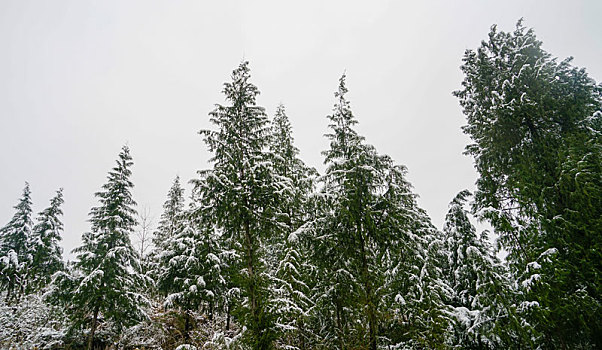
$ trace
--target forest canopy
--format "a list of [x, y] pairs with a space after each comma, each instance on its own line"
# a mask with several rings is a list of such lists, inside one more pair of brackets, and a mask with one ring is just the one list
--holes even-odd
[[[140, 250], [131, 241], [139, 228], [149, 229], [132, 195], [132, 156], [128, 146], [123, 146], [101, 189], [94, 194], [98, 204], [89, 211], [90, 230], [83, 235], [73, 261], [64, 262], [61, 249], [63, 190], [59, 189], [46, 208], [36, 215], [32, 212], [31, 187], [26, 183], [11, 220], [0, 229], [0, 347], [57, 349], [456, 349], [602, 349], [602, 87], [568, 59], [559, 60], [542, 48], [542, 42], [519, 21], [513, 32], [499, 31], [495, 25], [478, 48], [464, 52], [462, 67], [463, 81], [454, 93], [467, 119], [462, 131], [471, 138], [464, 154], [473, 158], [478, 177], [474, 194], [464, 189], [451, 199], [443, 228], [438, 229], [418, 203], [404, 166], [379, 151], [357, 131], [358, 120], [352, 111], [345, 73], [339, 78], [325, 136], [330, 146], [322, 152], [325, 169], [322, 174], [300, 159], [287, 109], [280, 104], [272, 117], [256, 102], [261, 90], [252, 82], [249, 62], [243, 60], [223, 86], [224, 104], [216, 104], [209, 117], [212, 127], [199, 132], [210, 154], [209, 167], [199, 170], [187, 190], [177, 175], [167, 193], [160, 221]], [[478, 232], [474, 219], [488, 223], [493, 231]]]

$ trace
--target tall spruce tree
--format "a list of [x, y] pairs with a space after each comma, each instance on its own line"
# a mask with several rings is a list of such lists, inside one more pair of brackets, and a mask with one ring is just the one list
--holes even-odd
[[212, 217], [216, 227], [220, 231], [225, 244], [224, 249], [234, 251], [241, 259], [229, 271], [234, 275], [228, 276], [233, 282], [232, 288], [237, 288], [242, 292], [243, 300], [237, 306], [237, 319], [247, 330], [245, 337], [253, 349], [268, 349], [272, 347], [275, 336], [272, 316], [267, 311], [268, 280], [265, 273], [265, 241], [269, 240], [274, 231], [275, 221], [275, 195], [278, 191], [272, 175], [273, 172], [267, 150], [268, 144], [268, 121], [263, 108], [256, 105], [256, 98], [259, 93], [257, 87], [250, 82], [250, 71], [247, 62], [243, 62], [232, 72], [232, 82], [224, 84], [224, 93], [229, 105], [216, 105], [215, 110], [210, 113], [212, 123], [216, 126], [218, 130], [201, 130], [204, 139], [213, 155], [211, 159], [214, 169], [200, 171], [201, 179], [194, 182], [196, 195], [204, 217]]
[[63, 195], [63, 190], [59, 189], [54, 197], [50, 200], [50, 206], [38, 214], [37, 223], [34, 227], [29, 246], [32, 256], [31, 264], [27, 272], [28, 278], [28, 290], [32, 291], [36, 291], [46, 286], [51, 280], [53, 274], [65, 268], [62, 255], [62, 247], [59, 245], [61, 240], [61, 234], [63, 230], [63, 225], [60, 218], [63, 213], [61, 207], [64, 202]]
[[602, 248], [602, 141], [600, 128], [602, 116], [602, 87], [589, 78], [585, 71], [571, 66], [570, 59], [559, 62], [543, 49], [532, 30], [528, 30], [519, 22], [514, 32], [500, 32], [493, 26], [488, 38], [476, 51], [467, 50], [462, 68], [465, 75], [461, 90], [455, 92], [467, 118], [467, 125], [462, 128], [474, 141], [466, 147], [466, 153], [474, 157], [479, 176], [475, 198], [475, 209], [492, 224], [509, 256], [513, 272], [523, 288], [523, 308], [530, 323], [539, 333], [537, 340], [539, 346], [550, 348], [602, 347]]
[[23, 195], [18, 204], [14, 207], [16, 211], [9, 223], [0, 230], [0, 287], [6, 291], [6, 300], [10, 301], [15, 299], [24, 292], [26, 281], [26, 271], [31, 262], [32, 257], [29, 248], [29, 244], [31, 239], [33, 223], [32, 221], [31, 194], [29, 185], [26, 181], [23, 191]]
[[130, 235], [134, 232], [136, 211], [133, 207], [137, 204], [132, 197], [131, 190], [134, 186], [130, 179], [132, 162], [128, 146], [124, 146], [119, 154], [116, 166], [108, 173], [107, 182], [95, 196], [99, 199], [100, 205], [91, 209], [90, 214], [91, 231], [82, 235], [82, 245], [72, 251], [77, 254], [70, 283], [74, 288], [65, 300], [70, 306], [71, 316], [75, 326], [87, 325], [89, 329], [87, 349], [92, 349], [96, 329], [101, 315], [104, 322], [118, 334], [125, 326], [129, 326], [146, 317], [143, 307], [147, 304], [146, 298], [138, 292], [146, 282], [140, 271], [139, 258], [130, 241]]

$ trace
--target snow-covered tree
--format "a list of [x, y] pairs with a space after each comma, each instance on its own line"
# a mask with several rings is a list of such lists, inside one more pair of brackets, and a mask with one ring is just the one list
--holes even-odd
[[51, 199], [49, 207], [40, 212], [37, 218], [37, 223], [34, 227], [29, 245], [32, 256], [32, 260], [27, 272], [27, 289], [30, 291], [36, 291], [46, 286], [51, 280], [53, 274], [65, 268], [62, 255], [62, 248], [60, 244], [63, 225], [60, 218], [63, 214], [61, 206], [64, 202], [63, 197], [63, 189], [58, 189], [56, 196]]
[[55, 349], [64, 348], [64, 340], [66, 329], [66, 318], [62, 308], [53, 306], [47, 304], [39, 293], [34, 293], [23, 296], [17, 304], [6, 304], [4, 300], [0, 300], [0, 349]]
[[26, 183], [19, 203], [15, 206], [16, 212], [8, 224], [0, 229], [0, 287], [6, 291], [6, 301], [15, 299], [24, 292], [25, 284], [25, 276], [27, 268], [31, 262], [32, 257], [29, 248], [32, 232], [33, 223], [32, 221], [31, 194], [28, 183]]
[[462, 68], [465, 75], [461, 90], [455, 92], [467, 118], [467, 125], [462, 128], [473, 140], [466, 150], [467, 154], [474, 156], [476, 168], [480, 175], [475, 194], [475, 208], [480, 217], [489, 220], [506, 251], [514, 276], [529, 287], [521, 293], [524, 305], [533, 305], [527, 318], [539, 333], [538, 344], [545, 348], [602, 346], [602, 285], [598, 276], [602, 275], [600, 243], [602, 239], [602, 141], [600, 123], [602, 116], [602, 88], [581, 69], [571, 66], [571, 59], [559, 61], [542, 48], [532, 29], [526, 29], [519, 21], [514, 32], [504, 32], [492, 27], [487, 40], [477, 49], [466, 51]]
[[181, 186], [180, 181], [180, 177], [177, 175], [168, 193], [166, 202], [163, 205], [163, 212], [160, 218], [159, 224], [155, 232], [152, 240], [154, 247], [160, 250], [163, 244], [175, 234], [178, 229], [179, 221], [184, 210], [184, 190]]
[[[433, 283], [424, 271], [433, 270], [426, 247], [437, 237], [437, 232], [424, 212], [417, 207], [411, 187], [404, 177], [405, 168], [394, 164], [390, 157], [381, 155], [354, 130], [355, 120], [346, 97], [345, 74], [340, 78], [333, 114], [328, 116], [332, 132], [326, 135], [330, 141], [330, 149], [324, 152], [327, 169], [323, 179], [324, 210], [315, 235], [314, 254], [321, 266], [318, 289], [322, 293], [316, 297], [321, 314], [332, 320], [325, 320], [326, 337], [333, 339], [330, 346], [344, 348], [350, 346], [377, 349], [381, 337], [383, 345], [395, 342], [384, 331], [391, 328], [388, 320], [397, 317], [391, 313], [398, 308], [393, 302], [404, 298], [423, 302], [433, 295], [430, 291]], [[410, 290], [420, 282], [429, 288], [412, 296]], [[430, 330], [438, 317], [436, 308], [434, 315], [428, 317]], [[410, 308], [402, 307], [406, 315]], [[391, 269], [397, 271], [392, 276]], [[401, 298], [391, 297], [400, 294]], [[413, 305], [415, 312], [418, 305]]]
[[188, 339], [191, 328], [191, 313], [199, 309], [202, 304], [202, 293], [206, 286], [203, 274], [203, 260], [200, 235], [185, 217], [180, 216], [179, 222], [175, 228], [173, 235], [165, 241], [164, 248], [158, 256], [158, 263], [157, 288], [160, 293], [165, 296], [164, 307], [180, 309], [184, 322], [183, 332], [185, 339]]
[[168, 249], [167, 246], [172, 242], [171, 240], [181, 228], [181, 221], [183, 217], [184, 207], [184, 190], [181, 186], [179, 176], [176, 176], [173, 183], [168, 192], [167, 199], [163, 205], [163, 210], [157, 227], [153, 234], [152, 239], [153, 249], [150, 258], [150, 269], [149, 273], [155, 280], [165, 266], [162, 266], [161, 255]]
[[401, 166], [392, 166], [385, 177], [386, 189], [378, 207], [381, 217], [377, 227], [393, 237], [380, 252], [379, 258], [380, 262], [379, 269], [383, 277], [381, 304], [383, 309], [381, 326], [383, 344], [395, 348], [428, 348], [435, 349], [444, 347], [444, 337], [447, 325], [447, 320], [443, 298], [446, 288], [441, 275], [441, 268], [443, 259], [442, 248], [443, 243], [442, 234], [434, 227], [425, 211], [417, 206], [416, 197], [409, 182], [405, 179], [406, 169]]
[[212, 123], [216, 126], [218, 130], [201, 130], [212, 156], [213, 169], [200, 171], [201, 178], [195, 181], [195, 197], [204, 217], [211, 217], [226, 244], [223, 248], [235, 252], [241, 259], [229, 271], [234, 274], [228, 277], [233, 283], [232, 288], [237, 288], [241, 291], [243, 299], [236, 306], [238, 321], [248, 329], [245, 335], [250, 345], [256, 349], [265, 349], [271, 347], [275, 336], [273, 328], [273, 317], [267, 313], [267, 287], [269, 280], [265, 274], [264, 241], [269, 241], [274, 231], [275, 221], [275, 199], [278, 189], [272, 176], [273, 172], [267, 150], [269, 139], [269, 127], [267, 118], [263, 107], [257, 106], [256, 101], [259, 90], [250, 81], [250, 71], [247, 62], [243, 62], [232, 72], [232, 82], [224, 84], [224, 93], [229, 105], [216, 105], [215, 110], [210, 113]]
[[88, 349], [92, 348], [96, 330], [100, 321], [118, 333], [125, 326], [129, 326], [146, 317], [144, 307], [147, 303], [146, 298], [138, 292], [146, 282], [140, 271], [139, 258], [130, 240], [136, 224], [134, 207], [136, 203], [132, 197], [131, 190], [134, 184], [130, 181], [132, 161], [128, 146], [124, 146], [119, 155], [116, 166], [109, 172], [107, 182], [95, 196], [99, 199], [100, 205], [91, 209], [90, 216], [91, 230], [82, 236], [82, 245], [72, 251], [77, 254], [73, 267], [73, 272], [71, 276], [59, 273], [55, 281], [55, 285], [69, 286], [73, 289], [63, 295], [63, 301], [68, 307], [75, 327], [87, 326], [89, 330], [88, 337]]
[[292, 349], [303, 349], [308, 347], [307, 321], [311, 307], [314, 305], [310, 295], [315, 270], [310, 263], [307, 238], [304, 232], [304, 225], [308, 218], [310, 193], [314, 190], [314, 184], [317, 172], [308, 166], [298, 157], [299, 151], [295, 146], [290, 122], [286, 114], [284, 106], [279, 104], [272, 122], [269, 148], [271, 153], [274, 175], [281, 189], [278, 195], [278, 230], [266, 249], [271, 256], [270, 267], [272, 286], [270, 307], [276, 318], [276, 326], [280, 334], [279, 344]]
[[506, 270], [499, 260], [495, 256], [486, 231], [479, 235], [470, 221], [467, 211], [464, 207], [467, 199], [471, 194], [467, 190], [459, 192], [450, 204], [444, 225], [445, 241], [444, 247], [448, 259], [443, 267], [445, 278], [450, 291], [446, 298], [453, 319], [450, 343], [453, 347], [464, 349], [487, 349], [503, 347], [508, 348], [511, 344], [500, 343], [504, 337], [497, 334], [513, 315], [510, 311], [510, 282], [507, 277]]
[[219, 255], [218, 239], [214, 235], [212, 224], [199, 222], [199, 218], [184, 210], [183, 205], [184, 200], [183, 191], [179, 183], [179, 178], [176, 179], [168, 194], [168, 198], [164, 205], [164, 211], [159, 228], [155, 237], [155, 270], [157, 291], [164, 297], [163, 305], [168, 308], [179, 310], [184, 321], [183, 332], [184, 341], [190, 341], [190, 330], [194, 327], [192, 313], [202, 309], [212, 320], [217, 306], [221, 306], [220, 299], [224, 282], [221, 272], [221, 261]]

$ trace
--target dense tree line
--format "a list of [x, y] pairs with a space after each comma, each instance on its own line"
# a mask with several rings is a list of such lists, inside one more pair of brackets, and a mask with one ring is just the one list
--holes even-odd
[[[451, 200], [442, 230], [437, 229], [417, 202], [404, 167], [380, 152], [355, 130], [357, 122], [347, 95], [346, 75], [340, 78], [329, 120], [329, 148], [323, 152], [325, 171], [322, 175], [300, 160], [285, 107], [280, 104], [271, 119], [257, 103], [259, 89], [252, 83], [248, 62], [241, 62], [224, 85], [225, 105], [218, 104], [209, 115], [213, 128], [199, 131], [211, 154], [210, 168], [197, 171], [188, 200], [179, 177], [170, 186], [149, 254], [135, 250], [130, 239], [138, 224], [130, 177], [133, 160], [125, 145], [97, 196], [99, 204], [89, 212], [90, 231], [83, 234], [73, 262], [63, 263], [61, 245], [62, 188], [33, 222], [30, 186], [26, 184], [11, 221], [0, 230], [0, 346], [4, 348], [74, 348], [283, 349], [602, 349], [602, 88], [568, 60], [559, 61], [543, 50], [534, 33], [519, 22], [514, 32], [499, 32], [495, 26], [477, 50], [466, 50], [463, 61], [464, 82], [457, 95], [468, 121], [462, 130], [472, 138], [465, 153], [474, 157], [479, 177], [474, 195], [464, 190]], [[477, 232], [471, 217], [490, 223], [494, 232]]]

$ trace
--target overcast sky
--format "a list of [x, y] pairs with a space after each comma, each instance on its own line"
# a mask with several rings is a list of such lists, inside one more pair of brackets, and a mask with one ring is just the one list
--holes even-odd
[[561, 58], [574, 55], [574, 65], [586, 68], [592, 78], [602, 80], [602, 1], [328, 1], [324, 0], [282, 1], [48, 1], [0, 0], [0, 227], [10, 221], [26, 180], [31, 184], [35, 213], [43, 209], [59, 187], [64, 187], [64, 245], [66, 253], [79, 244], [81, 234], [89, 229], [88, 211], [98, 203], [92, 194], [100, 189], [121, 148], [127, 142], [133, 154], [134, 195], [140, 207], [147, 206], [157, 221], [167, 192], [176, 174], [186, 182], [196, 176], [196, 170], [206, 168], [209, 155], [197, 131], [209, 127], [208, 114], [216, 103], [223, 103], [222, 85], [242, 59], [249, 60], [253, 82], [262, 91], [258, 101], [271, 117], [279, 101], [285, 104], [303, 160], [323, 171], [321, 151], [328, 148], [326, 115], [331, 112], [339, 76], [346, 70], [352, 110], [359, 121], [358, 131], [382, 153], [388, 154], [398, 163], [406, 165], [420, 203], [440, 229], [450, 200], [460, 189], [473, 189], [476, 176], [471, 159], [461, 154], [469, 139], [459, 130], [465, 120], [453, 91], [459, 88], [463, 77], [459, 68], [465, 49], [478, 47], [493, 23], [508, 32], [522, 16], [526, 26], [533, 27], [547, 51]]

